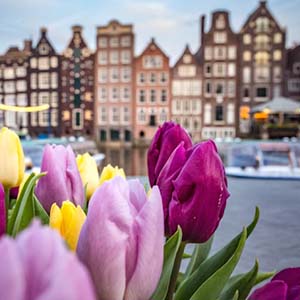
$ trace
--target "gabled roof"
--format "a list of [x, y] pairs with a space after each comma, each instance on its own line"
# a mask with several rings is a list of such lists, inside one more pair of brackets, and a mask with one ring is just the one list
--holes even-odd
[[76, 44], [80, 45], [79, 46], [79, 48], [88, 48], [87, 44], [85, 40], [82, 35], [82, 33], [83, 27], [80, 25], [74, 25], [73, 27], [72, 25], [72, 30], [73, 34], [70, 41], [67, 46], [67, 48], [73, 48], [77, 47]]
[[141, 54], [136, 57], [137, 59], [143, 56], [146, 52], [151, 51], [152, 51], [151, 48], [153, 48], [153, 47], [159, 51], [162, 55], [168, 59], [169, 59], [169, 56], [159, 47], [154, 38], [151, 38], [150, 42], [148, 44], [144, 49]]
[[35, 48], [33, 48], [32, 52], [35, 54], [39, 54], [39, 50], [40, 45], [44, 43], [48, 45], [49, 49], [49, 52], [53, 54], [56, 54], [56, 50], [55, 49], [52, 45], [50, 41], [47, 36], [47, 28], [43, 27], [40, 30], [40, 39], [39, 39]]
[[188, 44], [186, 44], [186, 46], [182, 54], [176, 62], [174, 66], [172, 67], [175, 68], [179, 65], [183, 63], [183, 58], [185, 55], [189, 55], [192, 57], [192, 61], [191, 64], [197, 64], [197, 62], [195, 58], [190, 49]]

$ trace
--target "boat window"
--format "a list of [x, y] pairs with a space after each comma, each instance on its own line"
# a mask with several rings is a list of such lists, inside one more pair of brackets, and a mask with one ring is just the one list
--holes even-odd
[[263, 165], [266, 166], [289, 166], [290, 164], [290, 159], [289, 152], [279, 151], [263, 151]]
[[256, 166], [256, 160], [257, 152], [255, 147], [248, 145], [246, 146], [238, 147], [234, 147], [229, 151], [228, 164], [229, 166], [240, 167], [252, 167]]

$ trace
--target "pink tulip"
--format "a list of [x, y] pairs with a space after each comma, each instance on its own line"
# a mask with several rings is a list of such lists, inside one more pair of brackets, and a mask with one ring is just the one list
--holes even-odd
[[42, 227], [38, 222], [34, 222], [29, 228], [25, 230], [14, 240], [8, 237], [3, 237], [0, 241], [0, 291], [0, 300], [52, 300], [56, 299], [73, 300], [96, 300], [95, 296], [93, 286], [88, 272], [75, 255], [65, 248], [64, 244], [57, 232], [47, 227]]
[[6, 214], [5, 199], [5, 195], [3, 187], [1, 183], [0, 184], [0, 238], [6, 231]]
[[80, 235], [77, 250], [79, 258], [89, 269], [96, 287], [99, 300], [146, 300], [150, 298], [155, 289], [161, 274], [163, 259], [164, 229], [161, 197], [158, 188], [154, 186], [148, 200], [143, 185], [137, 180], [128, 181], [118, 176], [107, 182], [97, 189], [90, 200], [87, 218]]

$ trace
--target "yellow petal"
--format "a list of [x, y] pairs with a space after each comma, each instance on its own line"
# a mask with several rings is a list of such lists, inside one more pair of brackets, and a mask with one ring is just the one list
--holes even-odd
[[60, 209], [55, 203], [53, 204], [52, 204], [50, 212], [50, 218], [49, 223], [50, 227], [56, 229], [61, 234], [62, 216], [62, 214]]
[[124, 178], [126, 178], [124, 170], [122, 168], [118, 168], [118, 166], [114, 167], [112, 167], [109, 163], [108, 165], [104, 167], [100, 176], [99, 185], [100, 185], [104, 184], [102, 183], [113, 178], [116, 176], [120, 176]]

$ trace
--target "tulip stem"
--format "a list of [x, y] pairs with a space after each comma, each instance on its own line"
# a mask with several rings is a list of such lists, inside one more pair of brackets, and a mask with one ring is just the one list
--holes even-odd
[[182, 259], [182, 258], [186, 244], [186, 242], [181, 242], [180, 246], [176, 255], [172, 273], [168, 290], [165, 300], [173, 300], [173, 298], [176, 286], [178, 274], [179, 272]]
[[10, 190], [11, 189], [7, 188], [5, 190], [5, 208], [6, 216], [5, 214], [6, 222], [6, 227], [7, 229], [8, 219], [8, 214], [9, 206], [10, 194]]

